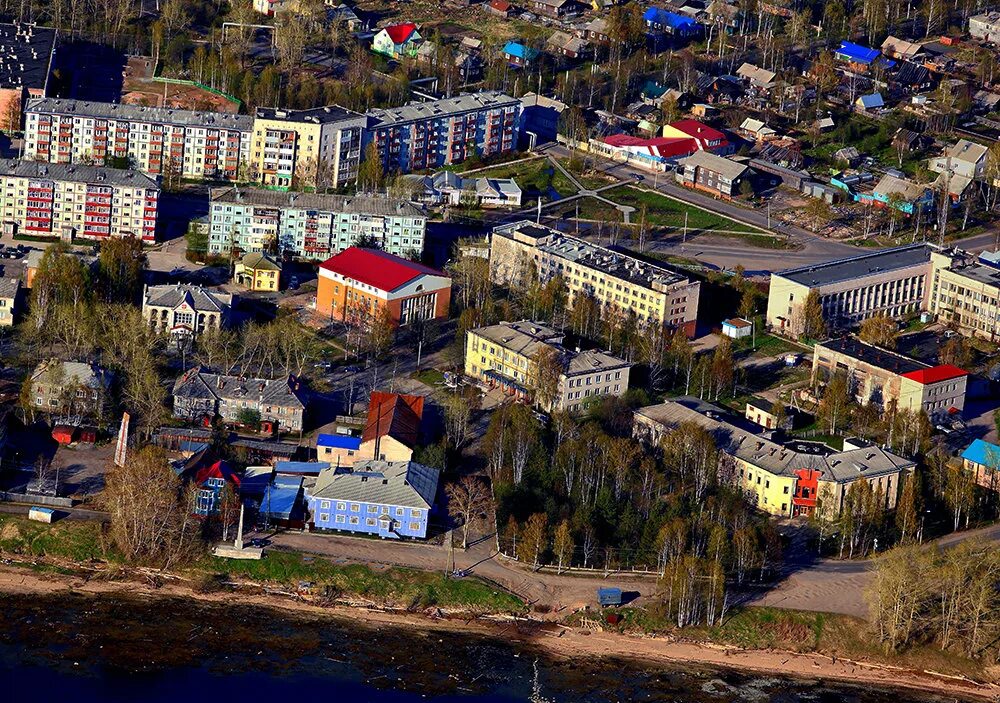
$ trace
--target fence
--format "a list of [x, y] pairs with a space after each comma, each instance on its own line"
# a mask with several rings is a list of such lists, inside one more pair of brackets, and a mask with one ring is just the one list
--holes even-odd
[[74, 504], [73, 499], [69, 498], [29, 494], [15, 493], [0, 491], [0, 502], [9, 502], [39, 505], [51, 507], [72, 508]]

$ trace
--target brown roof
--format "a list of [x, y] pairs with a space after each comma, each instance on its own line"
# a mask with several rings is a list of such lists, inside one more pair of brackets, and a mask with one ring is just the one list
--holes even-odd
[[369, 409], [365, 428], [361, 438], [364, 443], [389, 435], [409, 448], [416, 447], [424, 405], [424, 397], [375, 391], [371, 395]]

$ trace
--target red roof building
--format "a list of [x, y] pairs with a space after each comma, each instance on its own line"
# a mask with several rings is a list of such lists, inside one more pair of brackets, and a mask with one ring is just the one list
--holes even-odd
[[396, 44], [402, 44], [409, 40], [417, 28], [415, 23], [403, 23], [384, 28], [392, 41]]
[[450, 301], [451, 279], [443, 272], [379, 250], [352, 247], [320, 264], [316, 306], [317, 312], [334, 320], [356, 323], [372, 323], [387, 309], [389, 319], [395, 325], [405, 325], [415, 321], [447, 317]]
[[968, 372], [958, 367], [948, 364], [939, 365], [902, 374], [903, 377], [924, 385], [933, 384], [956, 379], [963, 377], [967, 377]]

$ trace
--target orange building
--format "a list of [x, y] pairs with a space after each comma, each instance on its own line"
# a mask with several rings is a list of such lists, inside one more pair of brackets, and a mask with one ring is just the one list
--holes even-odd
[[405, 325], [415, 321], [447, 317], [450, 303], [451, 280], [445, 273], [379, 250], [352, 247], [321, 263], [319, 270], [316, 304], [317, 312], [333, 320], [344, 321], [371, 320], [380, 308], [387, 308], [392, 322], [397, 325]]

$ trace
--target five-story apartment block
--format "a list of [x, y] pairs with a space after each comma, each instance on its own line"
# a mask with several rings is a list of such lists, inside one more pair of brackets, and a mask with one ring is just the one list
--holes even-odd
[[0, 221], [5, 232], [38, 236], [79, 237], [94, 239], [134, 236], [148, 242], [155, 240], [160, 187], [153, 178], [137, 172], [93, 166], [36, 163], [30, 161], [0, 160]]
[[25, 134], [24, 153], [26, 159], [53, 163], [98, 164], [125, 162], [146, 173], [161, 174], [172, 172], [187, 178], [236, 180], [248, 157], [253, 117], [240, 115], [48, 98], [30, 99], [25, 110]]
[[211, 194], [209, 244], [209, 253], [227, 255], [235, 249], [241, 252], [277, 252], [301, 257], [325, 259], [356, 244], [360, 240], [378, 243], [381, 250], [400, 256], [423, 250], [427, 216], [421, 209], [407, 202], [382, 196], [346, 196], [309, 193], [285, 193], [269, 189], [214, 188]]
[[685, 274], [661, 264], [653, 263], [570, 236], [548, 227], [536, 225], [527, 220], [495, 228], [490, 238], [490, 276], [495, 283], [514, 287], [526, 285], [534, 271], [543, 284], [559, 275], [567, 288], [571, 306], [578, 296], [589, 296], [600, 306], [606, 315], [632, 315], [640, 326], [682, 329], [689, 337], [694, 335], [697, 321], [700, 284]]
[[475, 154], [486, 156], [510, 151], [515, 148], [521, 104], [519, 100], [494, 90], [420, 103], [415, 102], [398, 108], [372, 110], [368, 114], [371, 119], [366, 134], [366, 143], [374, 141], [385, 169], [404, 173], [462, 162]]
[[253, 125], [251, 165], [256, 178], [266, 186], [278, 188], [305, 187], [315, 188], [340, 187], [356, 180], [361, 154], [362, 134], [368, 118], [335, 105], [307, 110], [288, 110], [273, 108], [258, 108]]

